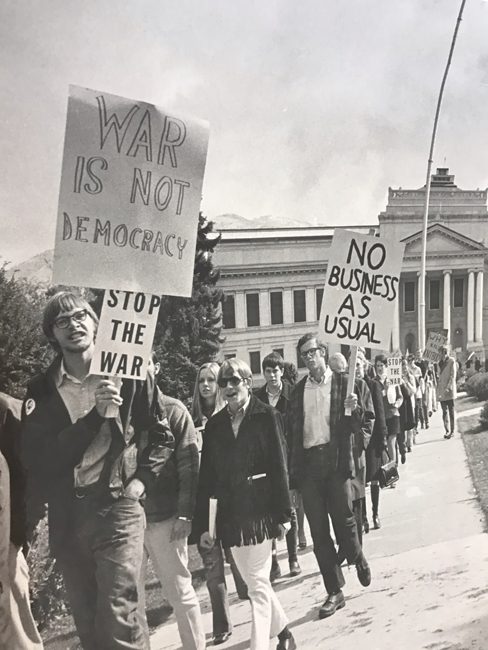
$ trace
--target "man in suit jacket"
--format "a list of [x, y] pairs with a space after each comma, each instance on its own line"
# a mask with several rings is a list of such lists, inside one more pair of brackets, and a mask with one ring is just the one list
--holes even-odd
[[[268, 404], [276, 408], [281, 414], [285, 418], [292, 387], [287, 382], [282, 380], [284, 368], [284, 361], [280, 354], [276, 352], [272, 352], [265, 357], [262, 362], [263, 375], [266, 383], [255, 391], [254, 393], [263, 403]], [[286, 536], [290, 573], [290, 577], [298, 576], [301, 572], [297, 557], [298, 529], [296, 510], [293, 507], [291, 518], [291, 527]], [[277, 557], [276, 543], [273, 539], [273, 547], [272, 564], [270, 577], [272, 582], [281, 576], [281, 571]]]
[[441, 405], [443, 420], [445, 431], [444, 438], [449, 439], [454, 435], [455, 427], [455, 418], [454, 401], [457, 395], [456, 388], [457, 365], [455, 359], [449, 355], [448, 347], [441, 347], [440, 352], [441, 358], [439, 362], [439, 376], [437, 386], [437, 397]]
[[[330, 533], [329, 513], [333, 521], [335, 529], [339, 531], [346, 557], [350, 564], [355, 564], [359, 580], [363, 586], [369, 586], [371, 579], [371, 572], [360, 545], [352, 505], [350, 479], [356, 475], [353, 451], [357, 435], [371, 435], [374, 422], [374, 411], [370, 393], [366, 386], [361, 392], [356, 385], [354, 393], [347, 395], [348, 374], [332, 372], [327, 363], [327, 348], [318, 338], [316, 334], [307, 333], [298, 340], [297, 349], [310, 373], [296, 385], [291, 396], [287, 414], [287, 435], [289, 450], [290, 487], [301, 490], [306, 515], [309, 522], [314, 544], [314, 550], [328, 595], [319, 612], [319, 618], [329, 617], [346, 604], [341, 590], [345, 582]], [[345, 408], [350, 409], [351, 415], [345, 416]]]

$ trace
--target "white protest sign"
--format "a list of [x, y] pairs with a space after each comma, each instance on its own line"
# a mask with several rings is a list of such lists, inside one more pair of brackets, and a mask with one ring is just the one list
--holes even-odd
[[319, 326], [319, 336], [326, 342], [383, 349], [389, 349], [394, 312], [398, 307], [398, 291], [404, 248], [404, 244], [371, 236], [364, 236], [351, 231], [336, 229], [330, 249]]
[[52, 283], [59, 284], [128, 290], [158, 295], [191, 296], [198, 219], [208, 141], [208, 124], [197, 119], [177, 116], [151, 104], [70, 85], [57, 223]]
[[161, 298], [157, 296], [140, 293], [126, 292], [115, 290], [110, 290], [105, 292], [103, 305], [95, 343], [95, 347], [90, 369], [90, 374], [103, 375], [124, 378], [145, 379], [151, 352]]
[[431, 361], [435, 363], [440, 360], [440, 348], [446, 345], [447, 339], [447, 329], [442, 329], [435, 331], [431, 330], [429, 333], [425, 349], [423, 354], [423, 358], [427, 360]]
[[394, 356], [392, 357], [388, 357], [387, 362], [387, 377], [390, 381], [391, 384], [400, 385], [402, 380], [401, 367], [401, 356]]

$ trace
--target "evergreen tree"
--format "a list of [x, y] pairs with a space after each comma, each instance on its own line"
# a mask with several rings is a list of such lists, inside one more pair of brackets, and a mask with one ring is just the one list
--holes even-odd
[[18, 281], [15, 276], [9, 277], [7, 270], [7, 265], [3, 264], [0, 268], [0, 391], [7, 393], [15, 397], [22, 398], [28, 380], [46, 366], [51, 356], [50, 348], [42, 333], [40, 321], [40, 317], [45, 300], [44, 291], [39, 286], [24, 279]]
[[167, 394], [178, 398], [187, 403], [192, 394], [198, 368], [201, 364], [215, 359], [224, 340], [221, 334], [222, 326], [222, 315], [221, 304], [223, 293], [217, 286], [220, 273], [213, 265], [212, 254], [220, 239], [220, 235], [214, 232], [213, 225], [200, 213], [199, 219], [192, 292], [191, 298], [171, 297], [164, 297], [159, 314], [154, 346], [155, 352], [161, 364], [159, 383], [162, 390]]

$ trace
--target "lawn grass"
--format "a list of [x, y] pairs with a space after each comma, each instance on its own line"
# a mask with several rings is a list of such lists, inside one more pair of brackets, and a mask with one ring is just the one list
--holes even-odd
[[483, 512], [485, 517], [485, 530], [488, 530], [488, 430], [480, 424], [479, 418], [479, 414], [458, 418], [458, 429], [462, 436], [472, 480]]

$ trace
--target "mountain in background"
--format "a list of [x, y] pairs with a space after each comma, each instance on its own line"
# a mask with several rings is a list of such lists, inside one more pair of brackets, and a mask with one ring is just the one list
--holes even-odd
[[[293, 228], [310, 226], [311, 224], [290, 219], [282, 219], [268, 215], [260, 217], [257, 219], [250, 219], [234, 214], [224, 214], [211, 219], [215, 225], [215, 229], [224, 231], [229, 230], [235, 230], [265, 228]], [[14, 275], [18, 278], [24, 278], [36, 282], [50, 284], [51, 282], [53, 262], [53, 249], [38, 254], [31, 258], [8, 269], [8, 275]]]

